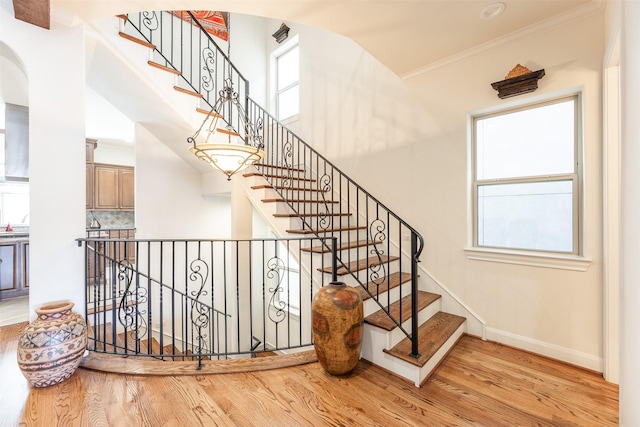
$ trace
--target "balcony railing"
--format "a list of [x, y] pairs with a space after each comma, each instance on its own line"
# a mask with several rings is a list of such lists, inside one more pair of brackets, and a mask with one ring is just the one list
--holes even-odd
[[311, 304], [313, 296], [324, 279], [316, 270], [329, 267], [322, 258], [318, 260], [302, 249], [315, 245], [334, 245], [330, 240], [314, 238], [243, 240], [149, 240], [84, 238], [77, 241], [86, 248], [86, 282], [87, 322], [90, 328], [89, 350], [114, 354], [146, 356], [164, 359], [198, 360], [251, 357], [261, 352], [285, 352], [310, 346], [313, 342], [311, 328]]

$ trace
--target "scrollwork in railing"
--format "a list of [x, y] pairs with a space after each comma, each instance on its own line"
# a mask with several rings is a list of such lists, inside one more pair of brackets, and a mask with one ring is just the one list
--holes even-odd
[[157, 30], [159, 27], [159, 22], [157, 13], [154, 11], [145, 11], [141, 13], [142, 19], [142, 23], [145, 27], [146, 28], [151, 31]]
[[369, 271], [369, 281], [376, 284], [378, 286], [385, 282], [386, 276], [386, 269], [382, 257], [385, 253], [381, 246], [381, 244], [387, 239], [386, 230], [386, 226], [385, 222], [377, 218], [376, 220], [372, 221], [369, 227], [369, 231], [372, 244], [370, 253], [376, 256], [378, 262], [371, 262], [368, 267]]
[[287, 306], [286, 303], [278, 298], [279, 293], [283, 291], [282, 282], [284, 276], [282, 273], [285, 269], [285, 264], [279, 257], [272, 257], [267, 263], [268, 270], [266, 274], [268, 279], [274, 279], [275, 283], [275, 287], [268, 288], [268, 292], [270, 293], [270, 306], [274, 307], [275, 310], [268, 310], [270, 319], [275, 323], [280, 323], [286, 316], [285, 310]]
[[284, 167], [281, 173], [281, 185], [285, 188], [293, 188], [293, 171], [292, 173], [293, 165], [292, 161], [293, 157], [293, 146], [292, 142], [288, 136], [283, 143], [282, 150], [282, 162]]
[[318, 204], [318, 229], [326, 230], [330, 227], [331, 223], [330, 218], [330, 214], [331, 210], [326, 195], [331, 194], [332, 190], [332, 180], [331, 175], [325, 173], [318, 181], [318, 189], [321, 196], [324, 207], [324, 213], [321, 209], [320, 204]]
[[207, 342], [208, 334], [205, 332], [210, 322], [211, 310], [198, 299], [207, 295], [209, 291], [205, 290], [205, 286], [209, 273], [209, 267], [207, 263], [201, 259], [195, 259], [189, 266], [190, 270], [189, 277], [190, 281], [196, 283], [197, 289], [190, 292], [191, 300], [191, 310], [190, 315], [192, 324], [195, 329], [196, 333], [195, 339], [197, 344], [194, 349], [194, 353], [199, 354], [207, 351]]
[[215, 52], [209, 47], [205, 47], [202, 51], [202, 61], [203, 63], [202, 68], [205, 72], [201, 78], [202, 84], [201, 86], [205, 91], [210, 92], [215, 89], [214, 67], [215, 63]]
[[145, 318], [146, 311], [139, 308], [147, 301], [147, 289], [142, 287], [135, 287], [133, 284], [133, 269], [131, 264], [128, 260], [124, 259], [118, 262], [118, 284], [124, 283], [124, 288], [119, 291], [118, 319], [120, 323], [127, 331], [132, 332], [137, 340], [144, 338], [147, 333], [147, 326]]
[[254, 139], [253, 144], [255, 148], [264, 149], [264, 130], [263, 121], [262, 117], [258, 117], [255, 122], [254, 129]]

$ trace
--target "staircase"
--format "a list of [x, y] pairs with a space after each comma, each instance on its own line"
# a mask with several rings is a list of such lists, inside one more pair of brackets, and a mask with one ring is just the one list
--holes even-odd
[[[452, 348], [465, 331], [465, 317], [443, 312], [440, 295], [422, 290], [417, 290], [417, 318], [419, 339], [418, 358], [412, 355], [412, 342], [403, 330], [412, 330], [413, 315], [411, 285], [412, 273], [401, 270], [400, 265], [404, 256], [382, 254], [381, 245], [389, 237], [382, 234], [372, 234], [363, 219], [357, 220], [359, 214], [348, 209], [350, 205], [329, 190], [324, 192], [324, 197], [318, 195], [319, 190], [309, 185], [317, 182], [316, 178], [310, 178], [304, 168], [286, 169], [287, 175], [275, 173], [272, 165], [257, 165], [256, 170], [244, 174], [248, 197], [256, 208], [265, 218], [276, 234], [293, 236], [311, 234], [323, 237], [337, 237], [338, 279], [355, 288], [364, 300], [365, 324], [362, 357], [371, 362], [408, 379], [420, 386]], [[320, 245], [300, 249], [318, 258], [315, 265], [330, 265], [332, 248]], [[332, 267], [317, 268], [320, 275], [317, 282], [324, 284], [332, 280]], [[326, 210], [327, 204], [342, 206], [342, 211]], [[286, 197], [286, 190], [296, 193], [295, 197]], [[388, 269], [387, 273], [376, 275], [378, 269]], [[305, 213], [297, 214], [294, 207]], [[363, 276], [371, 279], [362, 283]]]
[[[357, 289], [364, 301], [365, 323], [362, 357], [413, 382], [417, 386], [421, 385], [467, 330], [469, 311], [432, 276], [422, 277], [417, 263], [422, 247], [422, 237], [411, 227], [294, 134], [285, 128], [247, 96], [247, 109], [250, 121], [264, 132], [267, 157], [262, 164], [244, 174], [247, 197], [262, 215], [277, 236], [301, 236], [336, 237], [336, 248], [325, 245], [302, 247], [303, 251], [318, 259], [305, 267], [311, 269], [315, 287], [332, 281], [333, 268], [316, 266], [332, 266], [335, 253], [338, 279]], [[200, 117], [212, 107], [217, 92], [213, 90], [203, 92], [200, 84], [191, 79], [193, 65], [188, 65], [189, 70], [178, 70], [167, 53], [161, 52], [161, 47], [153, 43], [154, 29], [143, 28], [141, 16], [119, 16], [121, 43], [134, 43], [148, 50], [146, 62], [150, 70], [171, 75], [176, 79], [172, 90], [194, 101], [192, 109]], [[446, 305], [441, 295], [430, 291], [432, 287], [445, 289]], [[265, 140], [272, 134], [282, 135], [281, 141]], [[170, 20], [178, 25], [185, 25], [173, 15]], [[445, 305], [458, 314], [445, 312]], [[238, 84], [242, 97], [244, 85]]]

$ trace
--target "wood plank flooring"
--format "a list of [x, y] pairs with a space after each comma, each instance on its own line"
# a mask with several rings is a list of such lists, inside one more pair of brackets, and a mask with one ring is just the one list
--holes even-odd
[[18, 334], [24, 324], [0, 327], [0, 426], [298, 426], [614, 426], [618, 425], [618, 387], [604, 381], [599, 374], [498, 344], [465, 335], [421, 389], [407, 381], [365, 362], [361, 362], [350, 375], [339, 377], [327, 375], [318, 363], [259, 372], [167, 377], [111, 374], [79, 369], [68, 381], [43, 389], [31, 389], [18, 369], [15, 354]]

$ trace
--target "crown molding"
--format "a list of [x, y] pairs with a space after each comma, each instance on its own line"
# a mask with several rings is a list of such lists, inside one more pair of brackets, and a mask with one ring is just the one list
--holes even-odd
[[560, 27], [599, 13], [603, 12], [605, 8], [605, 0], [594, 0], [582, 6], [573, 9], [569, 11], [528, 26], [487, 42], [478, 45], [409, 72], [402, 75], [401, 79], [408, 80], [437, 69], [454, 63], [497, 47], [531, 35], [540, 32]]

